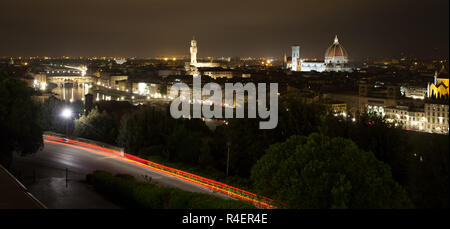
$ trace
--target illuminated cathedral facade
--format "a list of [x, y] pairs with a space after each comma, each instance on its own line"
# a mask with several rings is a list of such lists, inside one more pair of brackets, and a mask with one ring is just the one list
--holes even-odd
[[293, 71], [312, 72], [310, 71], [323, 72], [327, 71], [330, 72], [351, 72], [352, 70], [348, 65], [348, 54], [344, 47], [340, 44], [337, 36], [335, 36], [333, 44], [327, 49], [325, 53], [323, 62], [313, 61], [306, 61], [300, 58], [300, 46], [292, 46], [292, 55], [291, 62], [287, 64], [287, 68]]
[[427, 97], [430, 98], [438, 99], [442, 98], [449, 97], [449, 77], [448, 73], [445, 69], [445, 65], [442, 65], [442, 67], [440, 71], [436, 71], [434, 75], [434, 79], [433, 83], [429, 83], [427, 87]]

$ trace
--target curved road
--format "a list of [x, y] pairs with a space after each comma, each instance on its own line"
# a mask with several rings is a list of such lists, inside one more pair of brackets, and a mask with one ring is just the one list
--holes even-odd
[[[118, 159], [118, 156], [106, 156], [70, 146], [45, 141], [43, 150], [32, 155], [23, 157], [15, 155], [13, 163], [13, 170], [16, 175], [28, 188], [33, 195], [49, 208], [117, 208], [117, 206], [104, 199], [83, 182], [86, 175], [96, 170], [102, 170], [110, 172], [114, 174], [130, 174], [141, 180], [145, 179], [143, 175], [152, 176], [152, 182], [159, 185], [179, 188], [187, 191], [209, 193], [225, 198], [229, 197], [202, 187], [159, 172], [154, 170]], [[68, 181], [66, 185], [66, 168], [68, 172]]]

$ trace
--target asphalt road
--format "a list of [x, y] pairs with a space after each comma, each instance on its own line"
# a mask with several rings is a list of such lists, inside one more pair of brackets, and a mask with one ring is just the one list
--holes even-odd
[[[117, 208], [119, 207], [105, 199], [97, 193], [88, 185], [84, 182], [86, 175], [96, 170], [102, 170], [110, 172], [114, 174], [129, 174], [134, 176], [140, 180], [145, 180], [144, 175], [152, 177], [152, 182], [162, 186], [166, 186], [178, 188], [186, 191], [207, 193], [226, 198], [230, 198], [222, 194], [215, 192], [213, 193], [208, 189], [196, 185], [153, 170], [107, 156], [100, 155], [84, 150], [63, 145], [45, 142], [43, 150], [31, 155], [23, 157], [15, 155], [13, 162], [13, 171], [20, 181], [21, 180], [33, 195], [49, 208]], [[68, 180], [66, 183], [66, 168], [68, 172]]]

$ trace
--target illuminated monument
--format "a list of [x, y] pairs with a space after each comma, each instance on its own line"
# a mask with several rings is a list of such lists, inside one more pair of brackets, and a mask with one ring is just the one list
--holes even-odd
[[207, 68], [220, 67], [220, 63], [206, 62], [198, 62], [197, 59], [197, 42], [194, 37], [192, 41], [191, 39], [191, 43], [190, 50], [191, 58], [190, 62], [186, 62], [185, 65], [186, 72], [190, 75], [196, 76], [200, 75], [199, 74], [198, 68]]
[[193, 40], [191, 42], [190, 52], [191, 56], [191, 60], [190, 64], [194, 66], [197, 64], [197, 43], [194, 37]]
[[300, 55], [300, 46], [292, 46], [292, 59], [291, 70], [294, 71], [298, 71], [302, 69], [299, 69]]
[[434, 75], [434, 80], [432, 84], [428, 84], [427, 91], [427, 97], [430, 98], [435, 98], [437, 99], [447, 97], [449, 96], [449, 75], [447, 71], [446, 70], [444, 65], [442, 65], [442, 67], [440, 71], [436, 71]]
[[[327, 71], [342, 72], [351, 72], [352, 70], [348, 65], [348, 55], [346, 51], [340, 43], [337, 36], [335, 36], [333, 44], [326, 50], [324, 57], [324, 62], [318, 61], [305, 61], [300, 58], [300, 46], [292, 46], [292, 60], [290, 64], [291, 71], [297, 71], [308, 72], [312, 71], [321, 72]], [[289, 69], [289, 62], [288, 67]]]
[[325, 57], [326, 71], [342, 71], [346, 72], [351, 71], [351, 69], [347, 67], [348, 59], [348, 55], [346, 51], [342, 45], [339, 42], [337, 35], [336, 35], [334, 39], [334, 43], [327, 49], [325, 53]]

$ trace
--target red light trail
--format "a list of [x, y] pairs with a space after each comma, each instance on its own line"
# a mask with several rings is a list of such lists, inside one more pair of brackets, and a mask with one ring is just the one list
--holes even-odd
[[177, 169], [169, 167], [156, 163], [128, 154], [115, 150], [84, 142], [48, 135], [44, 135], [44, 142], [63, 145], [83, 150], [89, 152], [106, 156], [142, 167], [154, 170], [159, 172], [208, 189], [219, 192], [224, 194], [253, 204], [260, 207], [270, 209], [278, 208], [276, 206], [280, 204], [273, 200], [226, 184]]

